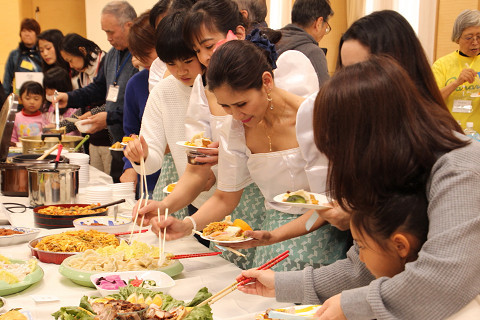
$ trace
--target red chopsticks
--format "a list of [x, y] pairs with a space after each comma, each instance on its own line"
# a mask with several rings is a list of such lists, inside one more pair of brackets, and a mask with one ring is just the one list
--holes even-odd
[[[127, 231], [129, 232], [122, 232], [113, 234], [117, 236], [122, 235], [128, 235], [132, 233], [131, 231]], [[133, 233], [143, 233], [148, 231], [150, 229], [143, 229], [141, 230], [137, 230], [133, 231]]]
[[[253, 278], [240, 277], [239, 281], [236, 281], [232, 284], [213, 295], [199, 304], [198, 307], [208, 304], [210, 305], [237, 289], [238, 285], [243, 285], [253, 280]], [[268, 261], [261, 266], [256, 269], [258, 270], [265, 270], [269, 269], [289, 256], [289, 249], [276, 257]]]
[[[286, 250], [286, 251], [282, 253], [276, 257], [268, 261], [263, 265], [257, 268], [257, 270], [265, 270], [269, 269], [280, 262], [285, 259], [289, 256], [289, 250]], [[242, 276], [239, 282], [237, 282], [237, 285], [244, 285], [250, 282], [254, 279], [250, 278], [247, 278]]]
[[221, 252], [209, 252], [207, 253], [187, 254], [179, 255], [175, 255], [169, 258], [170, 259], [178, 259], [191, 258], [209, 256], [213, 256], [218, 255], [223, 253]]

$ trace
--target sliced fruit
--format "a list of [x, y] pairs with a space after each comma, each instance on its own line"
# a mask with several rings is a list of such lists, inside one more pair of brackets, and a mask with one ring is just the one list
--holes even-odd
[[19, 279], [13, 274], [9, 272], [4, 270], [0, 270], [0, 280], [3, 281], [7, 282], [9, 284], [18, 283], [19, 281]]
[[303, 197], [299, 195], [292, 195], [287, 198], [286, 202], [297, 203], [306, 203], [306, 199]]
[[27, 264], [29, 268], [30, 272], [33, 272], [35, 269], [37, 265], [37, 260], [35, 259], [32, 259], [28, 260]]
[[144, 303], [148, 305], [152, 304], [153, 302], [153, 301], [152, 297], [148, 296], [145, 300], [145, 301]]
[[244, 220], [240, 219], [235, 219], [233, 223], [233, 225], [240, 228], [244, 231], [252, 231], [252, 229]]
[[137, 295], [135, 292], [131, 294], [126, 300], [127, 301], [133, 303], [137, 303]]
[[162, 306], [163, 302], [163, 301], [160, 295], [158, 295], [158, 294], [154, 296], [152, 303], [160, 307]]
[[167, 191], [169, 192], [172, 192], [176, 185], [176, 183], [171, 183], [173, 184], [169, 184], [167, 187]]

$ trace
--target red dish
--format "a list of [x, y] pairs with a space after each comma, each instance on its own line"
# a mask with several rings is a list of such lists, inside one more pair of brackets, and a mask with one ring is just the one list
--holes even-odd
[[53, 205], [41, 206], [34, 208], [34, 222], [37, 227], [46, 228], [46, 229], [63, 228], [73, 227], [73, 220], [84, 217], [99, 216], [103, 216], [107, 215], [107, 208], [105, 208], [103, 212], [99, 213], [88, 214], [72, 215], [54, 215], [44, 214], [38, 213], [38, 210], [43, 209], [47, 207], [54, 206], [66, 208], [77, 206], [80, 207], [85, 207], [91, 204], [59, 204]]
[[65, 259], [73, 255], [80, 253], [81, 252], [53, 252], [41, 250], [35, 248], [39, 241], [40, 241], [45, 237], [42, 237], [31, 240], [28, 245], [31, 251], [32, 255], [33, 256], [40, 260], [41, 262], [57, 264], [61, 264]]

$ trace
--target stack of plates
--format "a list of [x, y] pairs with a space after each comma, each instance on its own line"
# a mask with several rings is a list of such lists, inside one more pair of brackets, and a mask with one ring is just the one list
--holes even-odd
[[135, 200], [135, 187], [133, 182], [128, 182], [124, 183], [116, 183], [108, 185], [111, 188], [112, 192], [112, 201], [114, 201], [122, 199], [131, 200]]
[[91, 186], [86, 188], [84, 194], [83, 201], [87, 204], [100, 203], [101, 205], [106, 204], [110, 202], [112, 202], [112, 191], [110, 185], [105, 185], [103, 186]]
[[89, 181], [89, 162], [90, 158], [88, 154], [80, 153], [66, 153], [65, 155], [69, 160], [70, 164], [80, 165], [79, 176], [79, 187], [82, 188], [87, 186]]

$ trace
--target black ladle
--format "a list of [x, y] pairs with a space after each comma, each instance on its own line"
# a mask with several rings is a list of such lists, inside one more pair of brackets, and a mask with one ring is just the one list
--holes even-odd
[[90, 210], [94, 210], [108, 207], [114, 205], [122, 203], [126, 201], [125, 199], [122, 199], [112, 202], [99, 206], [91, 208]]

